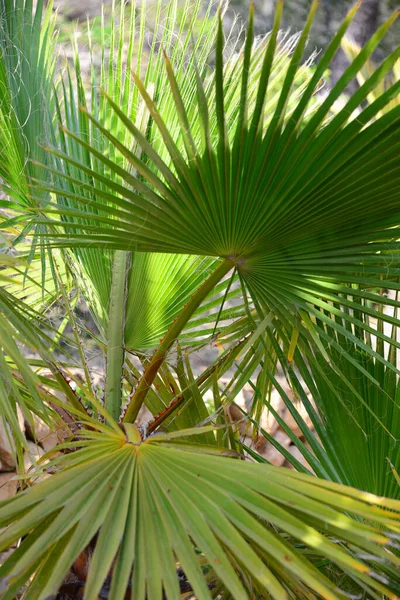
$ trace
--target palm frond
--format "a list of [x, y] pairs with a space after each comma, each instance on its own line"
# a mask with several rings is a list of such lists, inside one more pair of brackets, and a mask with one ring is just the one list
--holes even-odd
[[[125, 220], [125, 211], [132, 208], [130, 201], [124, 203], [123, 213], [110, 207], [113, 197], [108, 188], [110, 183], [113, 191], [129, 198], [139, 189], [152, 204], [156, 197], [142, 182], [143, 172], [156, 182], [159, 178], [149, 157], [156, 160], [155, 166], [165, 173], [171, 163], [167, 148], [129, 73], [130, 68], [140, 77], [144, 69], [144, 80], [151, 96], [162, 108], [162, 117], [177, 147], [183, 151], [187, 145], [173, 97], [169, 93], [169, 82], [172, 76], [186, 107], [193, 137], [198, 144], [203, 135], [201, 120], [196, 104], [196, 86], [197, 72], [201, 73], [206, 86], [205, 94], [211, 103], [215, 101], [215, 72], [207, 66], [219, 20], [211, 15], [211, 2], [200, 22], [201, 1], [190, 7], [187, 2], [179, 12], [175, 1], [164, 7], [159, 3], [156, 9], [153, 41], [148, 55], [144, 50], [146, 30], [146, 10], [141, 10], [141, 20], [136, 30], [136, 6], [133, 6], [128, 23], [123, 2], [112, 16], [111, 48], [108, 58], [103, 55], [100, 76], [93, 65], [91, 71], [92, 96], [88, 98], [82, 79], [78, 52], [76, 48], [74, 73], [68, 71], [67, 80], [61, 81], [58, 115], [69, 131], [60, 131], [61, 150], [53, 153], [55, 163], [54, 186], [36, 186], [41, 191], [59, 192], [57, 212], [63, 215], [63, 226], [69, 231], [70, 227], [103, 223], [103, 227], [113, 227], [115, 218]], [[125, 344], [129, 349], [142, 350], [153, 348], [193, 293], [216, 264], [213, 259], [171, 255], [160, 256], [136, 252], [128, 277], [128, 284]], [[112, 249], [99, 252], [92, 247], [80, 248], [74, 246], [71, 252], [71, 262], [100, 330], [107, 336], [112, 263]], [[244, 60], [243, 49], [231, 31], [223, 45], [227, 61], [224, 66], [226, 94], [224, 105], [226, 111], [227, 135], [233, 140], [241, 99], [238, 89]], [[281, 34], [270, 76], [272, 95], [267, 108], [272, 111], [277, 101], [282, 74], [287, 67], [297, 38]], [[255, 41], [250, 66], [249, 106], [254, 106], [257, 94], [256, 82], [261, 71], [263, 51], [268, 43], [268, 37]], [[286, 118], [290, 118], [298, 99], [314, 71], [310, 64], [305, 64], [297, 71]], [[210, 139], [215, 140], [218, 135], [216, 115], [210, 114]], [[57, 173], [66, 155], [74, 158], [60, 179]], [[314, 96], [303, 121], [309, 120], [318, 105], [318, 99]], [[93, 127], [85, 114], [78, 110], [79, 104], [91, 112], [91, 117], [99, 126]], [[167, 55], [171, 69], [165, 70], [163, 54], [156, 49], [161, 46]], [[126, 65], [124, 61], [124, 37], [128, 33], [129, 44]], [[109, 100], [103, 95], [96, 95], [99, 85], [106, 90]], [[137, 45], [136, 64], [132, 61], [133, 45]], [[117, 114], [110, 116], [109, 101], [113, 104]], [[127, 252], [136, 251], [137, 245], [133, 242]], [[198, 33], [193, 37], [193, 30], [199, 22]], [[174, 35], [173, 31], [180, 31], [179, 39]], [[266, 113], [265, 128], [270, 119]], [[163, 282], [163, 295], [158, 292]], [[190, 335], [191, 344], [197, 337]], [[197, 325], [189, 323], [191, 331]], [[143, 314], [144, 309], [153, 316]]]
[[[257, 45], [252, 54], [259, 62], [260, 84], [251, 97], [246, 69], [240, 68], [243, 92], [248, 98], [248, 114], [230, 136], [226, 118], [221, 116], [238, 82], [223, 69], [223, 43], [221, 31], [217, 34], [216, 69], [212, 81], [214, 92], [210, 94], [206, 76], [194, 60], [183, 68], [166, 57], [167, 87], [184, 144], [180, 143], [149, 80], [133, 75], [158, 138], [146, 139], [135, 124], [107, 94], [103, 97], [116, 120], [128, 128], [143, 154], [134, 156], [129, 146], [118, 141], [96, 115], [83, 114], [98, 136], [105, 135], [141, 177], [133, 178], [128, 167], [102, 154], [83, 138], [66, 132], [68, 138], [95, 159], [99, 168], [84, 169], [68, 153], [51, 150], [66, 170], [55, 173], [60, 182], [69, 182], [69, 169], [89, 174], [97, 184], [96, 198], [73, 194], [74, 208], [61, 208], [64, 193], [57, 185], [51, 189], [58, 198], [57, 213], [63, 215], [62, 230], [53, 240], [54, 244], [76, 248], [92, 246], [115, 249], [229, 258], [264, 316], [271, 311], [289, 334], [295, 326], [301, 338], [318, 345], [321, 353], [333, 330], [353, 340], [363, 350], [377, 357], [361, 340], [355, 340], [352, 327], [365, 327], [352, 315], [358, 308], [350, 292], [354, 283], [361, 294], [383, 278], [385, 287], [396, 288], [390, 280], [398, 274], [393, 258], [398, 249], [399, 194], [398, 143], [399, 109], [394, 109], [377, 118], [397, 89], [396, 83], [351, 121], [349, 117], [390, 70], [399, 53], [398, 48], [349, 100], [345, 107], [326, 123], [331, 107], [349, 82], [360, 71], [397, 15], [389, 19], [371, 39], [309, 119], [306, 115], [324, 71], [328, 68], [355, 11], [350, 13], [320, 61], [319, 66], [297, 97], [299, 103], [288, 119], [288, 103], [299, 70], [306, 37], [315, 9], [313, 5], [304, 35], [299, 37], [285, 74], [281, 92], [272, 108], [269, 102], [273, 88], [271, 74], [279, 25], [279, 11], [268, 43], [262, 48], [261, 57]], [[349, 310], [343, 317], [350, 329], [338, 324], [335, 319], [343, 290]], [[198, 96], [187, 101], [182, 91], [192, 76]], [[129, 186], [118, 185], [110, 174], [115, 171]], [[216, 119], [214, 135], [209, 115]], [[199, 118], [190, 118], [194, 106]], [[342, 355], [352, 360], [342, 347]]]
[[[317, 459], [326, 476], [333, 480], [384, 496], [399, 498], [400, 490], [395, 474], [400, 468], [400, 456], [397, 442], [400, 416], [398, 379], [390, 366], [398, 363], [398, 350], [397, 327], [378, 319], [369, 320], [373, 330], [381, 330], [391, 342], [379, 339], [372, 333], [358, 333], [389, 364], [385, 364], [358, 349], [357, 345], [339, 335], [334, 336], [338, 345], [344, 345], [351, 357], [360, 362], [365, 372], [353, 377], [351, 365], [341, 360], [339, 351], [333, 347], [326, 348], [333, 359], [339, 361], [343, 377], [338, 377], [334, 369], [319, 357], [310, 353], [307, 364], [297, 351], [294, 365], [289, 366], [288, 373], [295, 394], [304, 401], [319, 438]], [[397, 312], [396, 300], [388, 299], [389, 304], [385, 310], [389, 315]], [[315, 403], [317, 415], [306, 395], [311, 395]], [[379, 382], [379, 386], [371, 385], [370, 376]]]
[[14, 268], [18, 278], [18, 271], [24, 264], [23, 260], [6, 254], [0, 256], [0, 277], [3, 284], [0, 288], [0, 366], [1, 373], [0, 382], [0, 418], [6, 425], [14, 442], [14, 446], [18, 462], [22, 461], [22, 449], [27, 445], [17, 417], [19, 409], [29, 423], [31, 410], [47, 422], [49, 418], [40, 388], [40, 380], [37, 374], [33, 371], [23, 350], [23, 346], [28, 347], [32, 350], [45, 347], [45, 334], [40, 331], [40, 318], [32, 319], [34, 312], [7, 290], [7, 284], [12, 276]]
[[[197, 598], [211, 598], [211, 590], [221, 583], [236, 598], [247, 598], [243, 578], [250, 577], [257, 593], [276, 599], [287, 599], [289, 590], [309, 590], [326, 599], [344, 598], [346, 593], [336, 582], [331, 581], [303, 554], [297, 543], [304, 544], [322, 559], [327, 559], [349, 577], [358, 588], [372, 594], [378, 593], [394, 599], [396, 595], [396, 557], [389, 549], [399, 530], [399, 503], [354, 490], [267, 466], [247, 464], [233, 459], [197, 453], [196, 445], [188, 446], [182, 437], [197, 430], [151, 437], [141, 444], [138, 431], [129, 425], [125, 434], [116, 428], [86, 432], [75, 453], [53, 460], [63, 470], [0, 506], [0, 525], [5, 528], [0, 537], [0, 547], [4, 548], [24, 536], [22, 543], [0, 568], [4, 600], [14, 598], [21, 586], [28, 582], [27, 597], [42, 599], [49, 597], [60, 587], [69, 567], [96, 535], [96, 541], [85, 587], [85, 598], [97, 598], [104, 582], [109, 588], [111, 598], [123, 599], [128, 588], [135, 598], [160, 599], [163, 591], [168, 599], [179, 598], [177, 567], [181, 567]], [[385, 578], [373, 576], [378, 565]], [[352, 520], [348, 514], [357, 516], [359, 521]]]

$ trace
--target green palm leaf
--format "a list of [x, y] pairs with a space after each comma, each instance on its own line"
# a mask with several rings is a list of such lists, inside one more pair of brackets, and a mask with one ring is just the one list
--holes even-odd
[[[57, 213], [64, 215], [63, 230], [52, 241], [57, 245], [80, 248], [94, 245], [108, 249], [148, 251], [221, 257], [231, 261], [262, 314], [272, 313], [289, 333], [295, 325], [300, 333], [300, 348], [303, 338], [316, 344], [324, 355], [323, 345], [330, 339], [330, 329], [351, 338], [364, 352], [373, 352], [334, 319], [340, 300], [339, 288], [347, 293], [349, 312], [342, 317], [354, 326], [352, 311], [359, 307], [351, 298], [351, 284], [356, 284], [359, 291], [374, 287], [382, 277], [387, 287], [395, 287], [389, 280], [398, 273], [391, 257], [398, 250], [397, 231], [399, 216], [398, 124], [400, 116], [398, 107], [376, 118], [397, 91], [397, 83], [361, 112], [356, 121], [348, 118], [391, 68], [400, 53], [398, 48], [349, 100], [346, 106], [326, 124], [330, 108], [382, 39], [396, 15], [385, 23], [353, 62], [310, 119], [306, 114], [323, 73], [328, 67], [354, 14], [353, 10], [328, 47], [317, 68], [300, 95], [298, 104], [288, 121], [288, 104], [316, 6], [312, 8], [303, 34], [299, 38], [285, 74], [280, 94], [273, 108], [268, 102], [281, 10], [279, 2], [273, 31], [260, 56], [256, 47], [255, 53], [260, 64], [258, 89], [251, 94], [247, 67], [251, 59], [252, 27], [250, 19], [248, 44], [243, 52], [241, 100], [247, 99], [247, 109], [240, 114], [232, 133], [226, 119], [227, 103], [238, 80], [228, 76], [223, 66], [223, 42], [221, 25], [217, 34], [214, 93], [210, 95], [206, 77], [193, 61], [183, 70], [166, 57], [165, 68], [183, 147], [148, 81], [133, 75], [149, 114], [159, 133], [157, 142], [145, 138], [112, 98], [104, 96], [117, 121], [128, 128], [143, 155], [133, 155], [129, 147], [116, 140], [96, 116], [87, 115], [86, 127], [108, 137], [117, 152], [122, 152], [141, 177], [132, 180], [131, 172], [118, 161], [102, 156], [96, 148], [74, 134], [66, 135], [95, 159], [103, 172], [117, 172], [133, 189], [117, 185], [113, 179], [91, 168], [90, 173], [107, 203], [99, 204], [74, 195], [75, 209], [59, 208], [64, 194], [58, 187], [52, 189], [58, 199]], [[186, 101], [182, 77], [195, 79], [198, 100]], [[79, 163], [64, 152], [52, 150], [66, 170], [79, 168]], [[101, 214], [87, 213], [88, 202], [100, 208]], [[60, 181], [70, 181], [60, 170], [56, 172]], [[210, 122], [210, 114], [216, 119], [215, 134]], [[190, 118], [195, 105], [199, 120]], [[342, 355], [351, 360], [342, 347]]]
[[[318, 436], [317, 442], [283, 390], [280, 390], [290, 411], [301, 429], [302, 433], [311, 444], [316, 456], [312, 456], [304, 445], [294, 436], [293, 441], [320, 476], [384, 496], [399, 498], [400, 490], [396, 476], [400, 468], [400, 456], [397, 440], [399, 428], [399, 381], [392, 367], [397, 365], [399, 348], [397, 336], [398, 328], [389, 323], [384, 324], [378, 313], [376, 318], [365, 317], [367, 332], [358, 331], [360, 336], [387, 364], [371, 357], [341, 335], [333, 334], [337, 345], [344, 346], [351, 357], [362, 365], [364, 371], [355, 378], [351, 363], [342, 361], [337, 347], [326, 347], [332, 360], [340, 363], [342, 377], [327, 363], [309, 349], [306, 362], [297, 350], [292, 365], [288, 363], [283, 351], [278, 357], [288, 375], [294, 394], [303, 401]], [[390, 320], [396, 311], [397, 300], [388, 298], [385, 310]], [[385, 335], [386, 341], [375, 337], [376, 330]], [[379, 385], [370, 385], [371, 376], [378, 381]], [[310, 403], [310, 394], [317, 408]], [[290, 344], [286, 338], [283, 345]]]
[[[168, 88], [171, 71], [165, 71], [163, 55], [156, 48], [161, 44], [169, 56], [175, 84], [183, 89], [182, 96], [187, 108], [193, 137], [198, 143], [202, 136], [202, 118], [196, 106], [196, 70], [200, 71], [206, 86], [205, 94], [211, 103], [215, 98], [215, 74], [207, 65], [219, 19], [210, 16], [211, 3], [194, 40], [192, 34], [202, 9], [199, 1], [192, 7], [186, 3], [181, 11], [175, 1], [164, 9], [159, 2], [156, 12], [154, 40], [148, 56], [143, 49], [147, 15], [146, 10], [141, 11], [140, 25], [136, 31], [136, 6], [133, 6], [128, 23], [123, 4], [113, 13], [110, 56], [103, 59], [100, 76], [93, 65], [91, 72], [92, 91], [100, 84], [116, 104], [118, 115], [111, 115], [107, 99], [93, 92], [89, 101], [82, 81], [78, 50], [75, 56], [75, 74], [68, 72], [67, 81], [61, 82], [59, 91], [58, 116], [71, 133], [59, 132], [62, 155], [54, 154], [56, 168], [65, 155], [74, 156], [61, 180], [55, 171], [54, 186], [37, 187], [40, 192], [59, 191], [57, 212], [62, 214], [65, 228], [97, 225], [100, 221], [104, 227], [113, 227], [115, 218], [124, 220], [126, 214], [109, 206], [113, 198], [107, 187], [129, 199], [139, 189], [152, 203], [156, 197], [137, 176], [143, 168], [149, 177], [158, 179], [157, 173], [152, 175], [153, 164], [145, 157], [148, 153], [156, 162], [156, 167], [167, 173], [171, 162], [167, 148], [150, 116], [150, 112], [129, 75], [129, 68], [140, 74], [142, 61], [146, 62], [145, 83], [162, 109], [161, 114], [177, 146], [182, 150], [188, 145], [180, 126], [180, 117]], [[129, 260], [125, 345], [130, 349], [141, 350], [153, 348], [215, 264], [214, 260], [172, 255], [159, 256], [137, 253], [133, 260]], [[102, 333], [107, 338], [112, 264], [112, 251], [73, 247], [70, 253], [72, 267]], [[225, 66], [227, 135], [233, 139], [241, 102], [239, 89], [244, 58], [243, 50], [231, 32], [226, 46], [227, 62]], [[283, 73], [289, 63], [295, 39], [282, 35], [272, 67], [271, 84], [273, 96], [267, 105], [272, 110], [276, 104]], [[255, 44], [250, 63], [249, 105], [254, 106], [257, 94], [256, 82], [261, 71], [263, 52], [267, 43], [266, 37]], [[299, 69], [289, 101], [287, 119], [292, 114], [299, 98], [313, 72], [307, 63]], [[123, 63], [124, 27], [127, 27], [131, 53], [134, 43], [138, 45], [137, 64], [133, 63], [128, 51], [128, 64]], [[92, 115], [102, 126], [96, 130], [78, 109], [79, 104], [91, 110]], [[215, 140], [218, 134], [217, 118], [212, 113], [209, 121], [210, 139]], [[305, 123], [318, 105], [318, 98], [313, 98], [306, 112]], [[170, 33], [175, 30], [181, 32], [180, 43]], [[132, 208], [130, 201], [124, 203], [124, 211]], [[189, 342], [196, 343], [196, 337], [191, 333]], [[145, 147], [138, 145], [138, 136]], [[264, 127], [270, 119], [266, 114]], [[117, 18], [121, 25], [117, 28], [115, 24]], [[163, 294], [158, 293], [162, 282]], [[151, 320], [144, 312], [152, 313]], [[137, 248], [135, 242], [129, 250]]]
[[[14, 444], [17, 460], [22, 462], [22, 454], [26, 441], [21, 429], [17, 416], [19, 409], [28, 422], [32, 422], [31, 411], [40, 416], [44, 421], [49, 422], [50, 418], [45, 405], [39, 377], [32, 369], [23, 349], [28, 347], [32, 350], [41, 349], [45, 352], [45, 344], [49, 344], [49, 338], [39, 329], [44, 322], [35, 312], [26, 305], [12, 292], [16, 286], [16, 282], [22, 279], [20, 269], [26, 270], [27, 263], [21, 259], [5, 254], [0, 254], [0, 277], [2, 284], [0, 289], [0, 418], [9, 428], [10, 438], [14, 440]], [[38, 286], [36, 283], [32, 296], [36, 296]]]
[[[47, 598], [56, 592], [73, 560], [98, 535], [86, 583], [85, 598], [97, 597], [113, 565], [110, 595], [114, 600], [123, 599], [129, 586], [135, 598], [161, 599], [163, 589], [167, 598], [175, 599], [180, 595], [176, 571], [178, 562], [198, 598], [211, 598], [210, 589], [221, 583], [236, 598], [248, 598], [240, 573], [247, 573], [259, 594], [282, 600], [293, 590], [309, 589], [322, 598], [344, 598], [344, 591], [331, 581], [297, 549], [295, 540], [308, 546], [320, 557], [325, 557], [369, 593], [384, 593], [389, 598], [396, 598], [396, 556], [390, 552], [391, 539], [399, 530], [399, 503], [299, 475], [293, 479], [290, 473], [276, 468], [199, 454], [194, 444], [189, 452], [181, 444], [182, 437], [196, 430], [152, 437], [142, 443], [136, 428], [127, 426], [126, 436], [117, 428], [102, 427], [101, 433], [87, 431], [76, 453], [56, 460], [62, 471], [0, 506], [0, 525], [7, 528], [0, 535], [0, 547], [5, 548], [22, 536], [22, 543], [0, 568], [4, 599], [11, 599], [35, 572], [25, 593], [27, 598]], [[374, 565], [379, 565], [385, 575], [385, 582], [374, 578]], [[364, 516], [374, 520], [376, 525], [364, 521]], [[331, 541], [332, 536], [341, 540], [341, 545]], [[349, 552], [346, 542], [354, 548], [355, 554]], [[351, 520], [349, 514], [359, 517], [358, 521]]]

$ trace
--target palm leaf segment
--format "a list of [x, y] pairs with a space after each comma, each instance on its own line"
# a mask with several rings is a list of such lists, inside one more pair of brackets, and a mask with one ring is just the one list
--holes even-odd
[[[129, 148], [112, 140], [140, 176], [129, 193], [102, 180], [109, 188], [108, 205], [101, 205], [101, 215], [91, 215], [93, 224], [63, 224], [65, 233], [60, 233], [56, 243], [80, 247], [95, 243], [111, 249], [163, 252], [222, 257], [233, 262], [260, 310], [272, 311], [286, 329], [299, 328], [301, 333], [323, 349], [323, 339], [330, 338], [329, 327], [349, 337], [352, 325], [362, 324], [351, 311], [360, 305], [351, 299], [399, 274], [394, 258], [398, 250], [399, 194], [400, 175], [398, 145], [399, 108], [392, 109], [379, 119], [375, 118], [398, 92], [399, 84], [393, 85], [354, 120], [348, 118], [391, 68], [400, 54], [400, 48], [393, 52], [349, 100], [343, 109], [326, 123], [331, 107], [380, 42], [396, 15], [383, 25], [360, 53], [312, 116], [304, 118], [322, 77], [336, 52], [355, 10], [351, 11], [322, 57], [312, 77], [301, 93], [298, 104], [287, 120], [288, 100], [300, 63], [316, 7], [315, 2], [287, 69], [278, 100], [271, 113], [265, 113], [269, 97], [271, 68], [276, 50], [282, 5], [279, 1], [273, 30], [263, 51], [257, 91], [251, 96], [249, 74], [253, 45], [253, 21], [251, 13], [247, 40], [243, 50], [240, 86], [240, 104], [233, 132], [225, 116], [230, 81], [223, 69], [223, 35], [221, 22], [217, 36], [214, 93], [210, 96], [195, 62], [186, 68], [196, 79], [196, 98], [188, 104], [169, 58], [165, 56], [165, 67], [185, 150], [181, 149], [146, 85], [135, 75], [135, 81], [162, 141], [151, 143], [110, 97], [108, 103], [123, 127], [129, 130], [140, 147], [142, 156], [134, 155]], [[340, 313], [347, 325], [336, 322], [343, 293], [348, 294], [348, 311]], [[108, 130], [94, 117], [87, 115], [94, 128], [106, 136]], [[80, 139], [80, 144], [101, 162], [100, 154]], [[193, 102], [199, 117], [192, 125]], [[216, 115], [216, 130], [211, 127], [211, 115]], [[84, 199], [75, 215], [84, 214]], [[74, 161], [64, 155], [62, 159], [68, 164]], [[387, 282], [386, 286], [396, 288], [399, 284]], [[360, 340], [358, 345], [371, 352]]]
[[[342, 48], [350, 60], [355, 60], [361, 49], [351, 38], [346, 36], [342, 41]], [[357, 79], [359, 85], [363, 85], [368, 78], [373, 74], [376, 69], [376, 66], [372, 60], [368, 60], [358, 74]], [[372, 91], [368, 98], [368, 102], [373, 103], [387, 88], [387, 82], [384, 80]], [[392, 68], [392, 72], [389, 73], [386, 79], [393, 84], [400, 80], [400, 58], [394, 64]], [[383, 109], [386, 111], [399, 105], [400, 100], [398, 95], [392, 99], [392, 101]]]
[[[400, 497], [400, 486], [395, 474], [400, 467], [400, 456], [399, 445], [396, 440], [399, 429], [399, 384], [393, 371], [363, 356], [356, 358], [361, 361], [366, 371], [379, 381], [379, 387], [369, 385], [368, 378], [361, 375], [355, 382], [356, 393], [345, 388], [335, 372], [325, 364], [312, 370], [316, 384], [315, 395], [318, 407], [323, 416], [323, 425], [319, 427], [324, 445], [329, 455], [330, 463], [338, 475], [334, 478], [350, 485], [354, 485], [361, 489], [367, 489], [386, 496], [396, 498]], [[334, 388], [337, 395], [330, 403], [327, 395]], [[376, 428], [376, 420], [371, 417], [371, 413], [379, 418], [381, 426]], [[357, 461], [350, 459], [356, 449]], [[366, 403], [365, 407], [359, 400], [360, 395]]]
[[[400, 381], [395, 371], [399, 364], [399, 353], [396, 341], [398, 329], [379, 319], [375, 322], [375, 329], [356, 330], [361, 340], [372, 346], [380, 358], [376, 360], [365, 352], [360, 352], [357, 343], [344, 338], [340, 333], [331, 332], [333, 342], [325, 347], [330, 362], [314, 347], [303, 345], [302, 350], [295, 349], [292, 362], [282, 349], [290, 346], [291, 340], [279, 329], [283, 347], [270, 335], [279, 363], [278, 371], [285, 372], [290, 385], [291, 393], [282, 385], [273, 368], [263, 356], [262, 362], [264, 372], [269, 381], [278, 391], [296, 425], [289, 426], [271, 404], [267, 394], [262, 396], [262, 409], [265, 405], [318, 477], [331, 480], [379, 495], [398, 499], [400, 495], [398, 473], [400, 469], [400, 448], [397, 442], [400, 416]], [[303, 472], [310, 472], [267, 432], [260, 428], [261, 434], [278, 449], [295, 468]], [[385, 330], [387, 336], [393, 340], [392, 346], [380, 339], [374, 342], [371, 333]], [[391, 319], [396, 312], [397, 299], [387, 298], [387, 318]], [[308, 424], [292, 399], [300, 400], [308, 416]], [[259, 418], [255, 409], [249, 419], [258, 426]], [[258, 387], [253, 384], [254, 394], [253, 405], [257, 406]], [[342, 346], [351, 360], [343, 360], [340, 351]], [[256, 460], [264, 460], [249, 448], [249, 451]], [[359, 364], [360, 371], [355, 378], [354, 364]], [[236, 396], [237, 390], [232, 386], [231, 399]], [[316, 433], [309, 430], [310, 421]], [[295, 428], [302, 432], [299, 436], [294, 432]], [[376, 381], [379, 385], [371, 385], [371, 381]], [[231, 391], [228, 385], [227, 394]]]
[[[178, 561], [198, 599], [212, 598], [210, 591], [223, 586], [237, 599], [248, 598], [241, 579], [245, 571], [257, 593], [276, 599], [319, 597], [329, 599], [344, 598], [343, 593], [316, 566], [325, 559], [349, 577], [358, 588], [374, 594], [373, 590], [394, 599], [397, 559], [390, 551], [391, 538], [399, 532], [399, 503], [272, 467], [246, 464], [240, 461], [188, 451], [182, 437], [197, 430], [155, 436], [142, 443], [135, 426], [127, 426], [127, 438], [116, 425], [85, 433], [85, 439], [76, 444], [82, 448], [62, 458], [64, 471], [1, 505], [0, 525], [8, 528], [2, 533], [1, 548], [26, 535], [22, 543], [0, 568], [4, 600], [11, 600], [23, 584], [35, 573], [24, 598], [49, 598], [60, 585], [70, 564], [98, 533], [97, 541], [86, 584], [85, 599], [96, 599], [112, 566], [113, 572], [110, 595], [115, 600], [124, 599], [127, 587], [135, 598], [161, 599], [163, 590], [168, 600], [180, 597], [176, 570]], [[303, 544], [311, 549], [316, 565], [302, 557], [301, 548]], [[362, 521], [366, 515], [376, 521], [374, 526]], [[384, 576], [374, 579], [374, 564]], [[342, 545], [330, 541], [329, 536], [340, 537]], [[356, 551], [354, 556], [346, 547], [347, 542]], [[349, 514], [359, 516], [359, 521], [351, 520]]]

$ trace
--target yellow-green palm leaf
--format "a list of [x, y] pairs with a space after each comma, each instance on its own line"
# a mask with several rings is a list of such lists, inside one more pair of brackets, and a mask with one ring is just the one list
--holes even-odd
[[[5, 528], [0, 537], [0, 548], [5, 548], [22, 537], [22, 543], [0, 568], [3, 599], [11, 600], [24, 583], [29, 583], [23, 598], [46, 599], [56, 592], [73, 561], [98, 534], [85, 588], [85, 599], [96, 599], [105, 581], [112, 600], [122, 600], [128, 588], [135, 599], [161, 600], [163, 591], [169, 600], [181, 597], [176, 570], [179, 564], [198, 599], [208, 599], [216, 586], [223, 585], [236, 600], [248, 598], [245, 581], [252, 581], [253, 589], [263, 596], [281, 600], [290, 597], [307, 597], [308, 590], [317, 597], [334, 600], [345, 597], [344, 592], [317, 568], [318, 561], [326, 559], [363, 589], [395, 599], [398, 559], [389, 549], [400, 528], [400, 503], [272, 467], [252, 464], [217, 456], [215, 447], [209, 449], [213, 454], [198, 454], [195, 445], [187, 446], [184, 436], [197, 431], [190, 430], [171, 435], [156, 435], [141, 443], [139, 432], [128, 425], [126, 435], [115, 426], [86, 433], [76, 452], [55, 460], [62, 470], [19, 496], [0, 505], [0, 525]], [[311, 549], [315, 558], [310, 562], [303, 553], [303, 545]], [[384, 576], [374, 577], [377, 566]]]

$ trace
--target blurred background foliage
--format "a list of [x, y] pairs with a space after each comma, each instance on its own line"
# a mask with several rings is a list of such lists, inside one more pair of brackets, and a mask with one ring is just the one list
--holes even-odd
[[[310, 36], [308, 48], [308, 53], [324, 49], [351, 6], [355, 4], [355, 0], [320, 0], [320, 8], [316, 16]], [[363, 45], [393, 11], [400, 8], [399, 0], [364, 0], [361, 8], [356, 18], [349, 29], [349, 34], [359, 45]], [[295, 33], [298, 29], [299, 23], [303, 23], [311, 5], [311, 0], [285, 0], [284, 25]], [[255, 4], [258, 9], [256, 13], [256, 31], [261, 34], [271, 29], [275, 0], [256, 0]], [[400, 24], [396, 23], [376, 53], [376, 59], [380, 60], [396, 47], [400, 36]], [[332, 79], [336, 81], [349, 61], [341, 50], [335, 60], [332, 69]], [[245, 18], [251, 0], [231, 0], [229, 12], [239, 14]]]
[[[100, 35], [102, 6], [104, 4], [105, 21], [111, 12], [112, 0], [56, 0], [54, 4], [59, 13], [59, 24], [61, 25], [60, 42], [67, 42], [71, 34], [76, 30], [78, 20], [82, 23], [86, 21], [87, 17], [92, 21], [92, 34], [94, 43], [96, 43], [96, 33]], [[323, 50], [347, 12], [355, 4], [355, 0], [320, 0], [320, 7], [317, 13], [310, 36], [308, 46], [308, 56], [314, 52]], [[400, 8], [399, 0], [364, 0], [357, 16], [350, 28], [349, 33], [359, 45], [363, 45], [392, 12]], [[300, 24], [304, 22], [311, 5], [311, 0], [285, 0], [284, 4], [283, 23], [284, 28], [288, 29], [295, 34], [299, 29]], [[255, 0], [255, 32], [260, 35], [271, 30], [275, 4], [275, 0]], [[247, 20], [250, 0], [230, 0], [227, 14], [225, 20], [225, 25], [229, 31], [234, 22], [238, 19], [238, 27]], [[377, 62], [394, 49], [400, 37], [400, 25], [398, 21], [391, 29], [376, 54]], [[348, 62], [342, 50], [336, 58], [332, 68], [332, 78], [335, 82]], [[150, 6], [155, 0], [147, 0], [145, 5]], [[78, 35], [83, 35], [78, 24]], [[218, 1], [216, 1], [214, 11], [218, 6]], [[83, 46], [88, 41], [84, 37]]]

